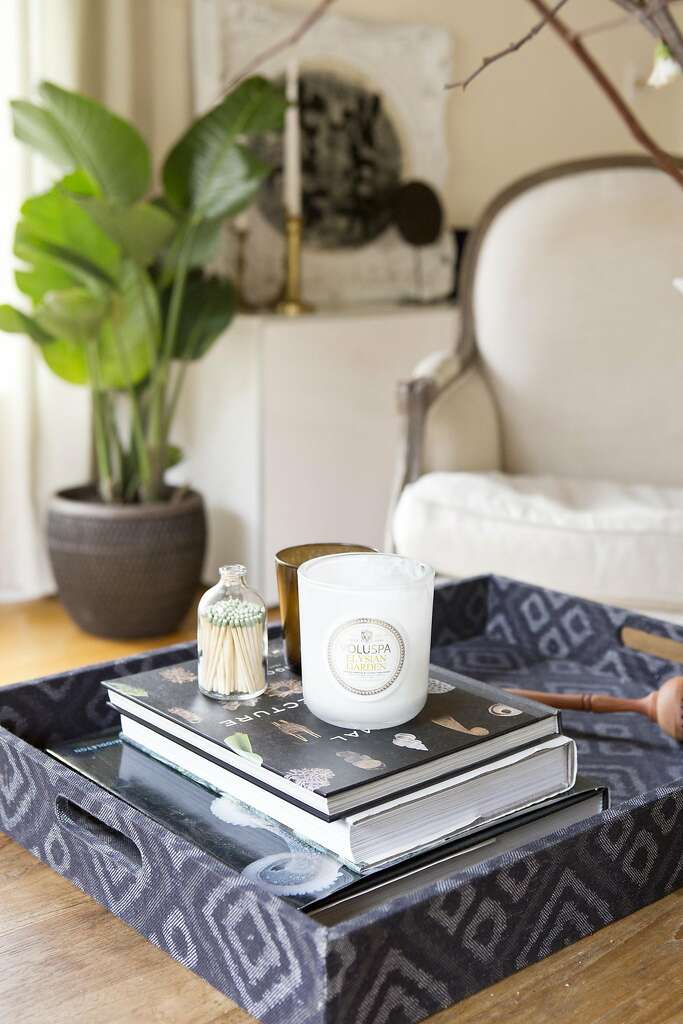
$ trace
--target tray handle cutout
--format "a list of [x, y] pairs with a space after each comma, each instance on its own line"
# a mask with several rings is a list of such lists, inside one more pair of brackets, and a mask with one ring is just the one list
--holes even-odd
[[135, 874], [142, 868], [142, 855], [135, 842], [122, 832], [104, 822], [66, 797], [59, 795], [55, 801], [55, 810], [61, 825], [84, 842], [91, 844], [95, 842], [112, 856], [123, 861], [126, 867]]

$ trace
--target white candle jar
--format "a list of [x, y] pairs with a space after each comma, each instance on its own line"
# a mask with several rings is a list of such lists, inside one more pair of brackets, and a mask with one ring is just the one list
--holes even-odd
[[428, 681], [434, 580], [434, 571], [429, 565], [396, 555], [380, 553], [345, 553], [315, 558], [301, 565], [298, 572], [303, 698], [310, 711], [325, 722], [348, 729], [372, 729], [393, 728], [415, 717], [426, 703]]

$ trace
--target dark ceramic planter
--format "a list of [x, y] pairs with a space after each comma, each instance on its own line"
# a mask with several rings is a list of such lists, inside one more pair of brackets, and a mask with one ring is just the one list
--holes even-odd
[[176, 503], [158, 503], [143, 505], [107, 505], [98, 501], [91, 486], [63, 490], [52, 498], [49, 506], [47, 534], [50, 559], [62, 602], [73, 619], [83, 630], [98, 635], [117, 638], [134, 638], [164, 634], [175, 630], [189, 609], [198, 589], [206, 541], [206, 518], [201, 495], [191, 491]]

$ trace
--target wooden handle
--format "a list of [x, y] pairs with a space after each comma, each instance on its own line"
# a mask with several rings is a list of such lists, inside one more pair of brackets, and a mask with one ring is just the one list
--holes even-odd
[[626, 712], [633, 712], [650, 715], [646, 704], [649, 698], [639, 699], [618, 698], [609, 695], [585, 693], [569, 693], [561, 694], [512, 688], [507, 691], [535, 700], [540, 703], [560, 709], [592, 712], [597, 713]]

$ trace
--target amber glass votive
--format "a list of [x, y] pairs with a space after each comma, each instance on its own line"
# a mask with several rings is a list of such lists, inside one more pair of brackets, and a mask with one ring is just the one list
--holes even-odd
[[276, 570], [279, 601], [285, 648], [285, 656], [290, 667], [298, 670], [301, 664], [298, 585], [297, 568], [306, 561], [326, 555], [350, 552], [374, 552], [376, 549], [364, 545], [337, 543], [312, 543], [287, 547], [276, 553]]

